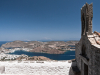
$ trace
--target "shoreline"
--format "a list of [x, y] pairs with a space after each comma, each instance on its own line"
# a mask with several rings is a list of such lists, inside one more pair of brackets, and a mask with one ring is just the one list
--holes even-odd
[[[29, 55], [21, 54], [21, 55], [16, 55], [16, 54], [8, 54], [8, 53], [12, 53], [14, 52], [22, 49], [24, 51], [30, 52], [30, 49], [29, 48], [15, 48], [15, 49], [9, 49], [8, 51], [5, 51], [0, 53], [0, 59], [2, 61], [3, 59], [4, 61], [10, 61], [12, 60], [15, 61], [17, 58], [21, 58], [22, 57], [22, 58], [28, 59], [28, 58], [32, 57], [35, 58], [35, 61], [36, 59], [41, 59], [41, 58], [44, 58], [45, 56], [42, 57], [42, 56], [40, 58], [38, 58], [39, 56], [28, 56]], [[49, 58], [49, 59], [46, 57], [46, 59], [48, 59], [48, 60], [54, 60]], [[42, 53], [42, 52], [35, 52], [35, 53]], [[71, 51], [71, 50], [67, 50], [64, 52], [65, 53], [66, 51]], [[46, 54], [49, 54], [49, 53], [46, 53]], [[57, 60], [58, 62], [59, 60]], [[72, 50], [73, 51], [73, 50]], [[22, 59], [21, 59], [22, 60]], [[43, 60], [43, 59], [42, 59]]]

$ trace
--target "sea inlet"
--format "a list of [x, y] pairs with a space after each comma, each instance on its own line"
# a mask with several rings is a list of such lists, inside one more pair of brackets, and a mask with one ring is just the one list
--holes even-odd
[[24, 54], [30, 56], [30, 57], [35, 56], [42, 56], [55, 60], [68, 60], [75, 59], [75, 51], [69, 51], [69, 50], [62, 54], [52, 54], [42, 53], [32, 52], [28, 52], [23, 50], [19, 50], [12, 53], [8, 53], [10, 54], [19, 55]]

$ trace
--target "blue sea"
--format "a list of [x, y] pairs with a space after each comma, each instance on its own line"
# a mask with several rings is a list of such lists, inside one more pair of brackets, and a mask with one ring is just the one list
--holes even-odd
[[47, 57], [54, 60], [66, 60], [75, 59], [75, 51], [67, 51], [63, 54], [51, 54], [43, 53], [29, 52], [21, 50], [17, 51], [16, 51], [12, 53], [8, 53], [10, 54], [14, 54], [19, 55], [24, 54], [30, 56], [42, 56]]
[[[11, 54], [19, 55], [24, 54], [32, 57], [33, 56], [42, 56], [55, 60], [66, 60], [75, 59], [75, 51], [68, 51], [70, 50], [67, 51], [63, 54], [51, 54], [43, 53], [29, 52], [21, 50], [17, 51], [16, 51], [12, 53], [8, 53]], [[2, 41], [1, 43], [0, 41], [0, 46], [3, 44], [7, 43], [7, 41]], [[9, 40], [9, 42], [10, 42], [10, 41]]]

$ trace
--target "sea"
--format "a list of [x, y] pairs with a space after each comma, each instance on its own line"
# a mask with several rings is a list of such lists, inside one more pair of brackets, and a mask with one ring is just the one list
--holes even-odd
[[[30, 56], [30, 57], [35, 56], [43, 56], [49, 58], [53, 60], [68, 60], [75, 59], [75, 51], [73, 51], [67, 50], [65, 53], [61, 54], [52, 54], [42, 53], [32, 52], [28, 52], [23, 50], [19, 50], [12, 53], [8, 53], [10, 54], [19, 55], [24, 54]], [[0, 41], [0, 47], [3, 43], [4, 44], [8, 42], [12, 42], [10, 41]]]

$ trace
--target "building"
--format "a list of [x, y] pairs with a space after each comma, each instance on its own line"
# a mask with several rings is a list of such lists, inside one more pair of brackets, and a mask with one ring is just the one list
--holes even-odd
[[81, 25], [82, 29], [81, 34], [81, 38], [79, 42], [74, 46], [76, 47], [75, 50], [76, 50], [75, 53], [75, 60], [72, 61], [72, 65], [69, 72], [69, 75], [100, 75], [100, 33], [96, 32], [97, 31], [92, 32], [92, 26], [93, 10], [93, 6], [92, 2], [91, 4], [86, 3], [81, 9], [81, 23], [82, 27]]

